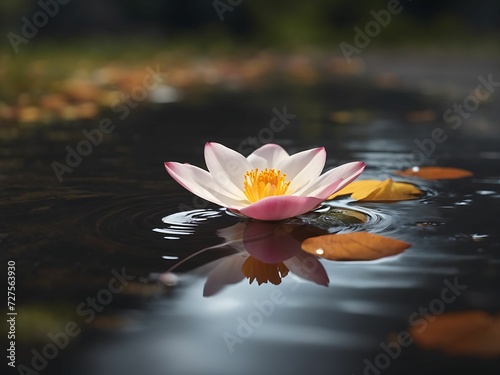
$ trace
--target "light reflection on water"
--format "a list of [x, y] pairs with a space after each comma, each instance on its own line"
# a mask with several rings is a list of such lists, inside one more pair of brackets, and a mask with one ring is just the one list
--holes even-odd
[[[204, 252], [222, 248], [232, 248], [236, 253], [199, 267], [197, 274], [202, 273], [208, 276], [203, 295], [210, 296], [221, 290], [225, 285], [237, 283], [245, 278], [249, 279], [251, 284], [254, 280], [259, 284], [266, 283], [280, 284], [282, 279], [290, 272], [304, 279], [323, 285], [328, 285], [328, 278], [323, 267], [316, 257], [302, 251], [301, 242], [307, 238], [330, 233], [343, 233], [367, 229], [378, 230], [389, 225], [384, 221], [390, 221], [387, 216], [368, 209], [354, 210], [344, 205], [325, 204], [314, 211], [302, 216], [277, 223], [263, 222], [248, 219], [244, 219], [229, 227], [218, 229], [217, 234], [223, 241], [219, 244], [204, 248], [186, 256], [179, 262], [174, 263], [166, 272], [167, 274]], [[172, 234], [195, 235], [196, 227], [202, 225], [209, 217], [215, 225], [221, 211], [205, 210], [193, 210], [164, 217], [162, 221], [169, 225], [165, 228], [156, 228], [152, 231], [164, 234]], [[178, 257], [166, 256], [173, 259]], [[167, 235], [166, 239], [173, 238]]]

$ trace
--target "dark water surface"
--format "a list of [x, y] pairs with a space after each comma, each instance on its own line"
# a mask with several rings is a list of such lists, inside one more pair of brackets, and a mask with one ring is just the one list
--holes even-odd
[[[368, 81], [345, 79], [312, 87], [286, 86], [255, 92], [234, 91], [188, 98], [184, 102], [154, 107], [144, 105], [122, 121], [113, 112], [107, 115], [117, 127], [59, 182], [50, 163], [65, 163], [67, 145], [75, 149], [83, 138], [81, 131], [95, 129], [98, 122], [70, 123], [32, 128], [2, 129], [0, 167], [3, 259], [16, 261], [17, 309], [17, 363], [33, 368], [32, 357], [52, 341], [46, 335], [63, 331], [66, 323], [73, 321], [82, 331], [41, 368], [41, 374], [214, 374], [421, 374], [471, 372], [496, 373], [500, 368], [498, 359], [473, 356], [450, 356], [411, 344], [389, 357], [382, 348], [384, 341], [418, 323], [421, 327], [434, 316], [424, 314], [420, 308], [433, 309], [427, 314], [474, 310], [497, 314], [500, 309], [500, 245], [498, 217], [500, 197], [500, 140], [498, 105], [485, 102], [457, 131], [442, 121], [442, 114], [453, 102], [398, 87], [382, 88]], [[419, 199], [394, 203], [356, 203], [344, 198], [327, 203], [316, 212], [283, 222], [280, 228], [245, 221], [212, 204], [196, 199], [171, 179], [163, 168], [163, 161], [182, 161], [205, 167], [202, 150], [206, 141], [216, 141], [248, 153], [253, 148], [242, 141], [254, 136], [258, 145], [273, 140], [292, 153], [323, 145], [327, 152], [327, 168], [358, 159], [368, 163], [361, 179], [393, 179], [413, 182], [426, 193]], [[314, 261], [300, 251], [300, 239], [319, 234], [365, 230], [409, 242], [413, 246], [399, 255], [372, 261]], [[474, 172], [474, 177], [445, 181], [430, 181], [398, 177], [393, 172], [408, 165], [417, 140], [428, 138], [436, 127], [444, 128], [449, 138], [422, 161], [416, 153], [412, 163], [463, 168]], [[296, 261], [279, 285], [250, 283], [241, 273], [241, 265], [248, 257], [246, 246], [258, 252], [260, 247], [277, 247], [278, 258]], [[286, 106], [287, 113], [297, 115], [279, 132], [269, 132], [271, 119]], [[449, 283], [464, 286], [452, 302], [432, 305]], [[293, 234], [296, 242], [274, 238], [268, 234], [274, 231]], [[436, 113], [435, 121], [413, 119], [409, 114]], [[241, 239], [246, 229], [246, 243]]]

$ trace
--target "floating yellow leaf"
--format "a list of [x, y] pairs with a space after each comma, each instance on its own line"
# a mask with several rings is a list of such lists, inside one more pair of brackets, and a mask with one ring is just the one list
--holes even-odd
[[429, 349], [440, 350], [451, 355], [464, 355], [486, 357], [500, 356], [500, 315], [493, 316], [483, 311], [475, 310], [470, 311], [447, 313], [430, 318], [425, 321], [425, 327], [421, 324], [409, 327], [409, 331], [416, 344], [425, 349]]
[[313, 237], [309, 238], [302, 242], [302, 249], [307, 252], [332, 260], [373, 260], [388, 256], [399, 254], [411, 246], [411, 244], [398, 240], [366, 232], [355, 232], [344, 234], [332, 234]]
[[351, 198], [362, 201], [395, 201], [413, 199], [422, 195], [422, 191], [417, 188], [413, 185], [408, 183], [395, 182], [389, 178], [384, 181], [376, 180], [363, 180], [355, 181], [349, 184], [344, 188], [338, 191], [329, 197], [329, 200], [342, 195], [351, 194]]
[[419, 177], [425, 179], [433, 180], [444, 179], [454, 179], [468, 177], [472, 176], [474, 174], [470, 171], [466, 170], [457, 168], [445, 167], [413, 167], [402, 171], [398, 171], [395, 173], [402, 176]]

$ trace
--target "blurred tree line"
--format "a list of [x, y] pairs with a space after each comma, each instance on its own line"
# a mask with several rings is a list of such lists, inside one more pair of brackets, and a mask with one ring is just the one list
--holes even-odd
[[[329, 46], [344, 40], [352, 40], [354, 26], [362, 27], [372, 19], [369, 11], [387, 9], [387, 0], [273, 0], [63, 0], [59, 0], [66, 5], [59, 5], [59, 10], [42, 29], [36, 39], [53, 39], [70, 41], [75, 38], [102, 37], [152, 36], [159, 41], [167, 41], [179, 38], [203, 39], [209, 42], [225, 38], [256, 45], [277, 47], [313, 44]], [[411, 41], [424, 43], [440, 37], [459, 40], [469, 36], [476, 38], [496, 36], [500, 33], [500, 1], [486, 0], [399, 0], [404, 9], [401, 14], [395, 15], [387, 27], [390, 31], [381, 33], [376, 43], [407, 43]], [[40, 8], [40, 2], [49, 3], [58, 0], [0, 0], [0, 30], [4, 36], [1, 49], [10, 43], [6, 37], [8, 32], [20, 33], [23, 16], [30, 20]], [[221, 4], [225, 7], [221, 18]]]

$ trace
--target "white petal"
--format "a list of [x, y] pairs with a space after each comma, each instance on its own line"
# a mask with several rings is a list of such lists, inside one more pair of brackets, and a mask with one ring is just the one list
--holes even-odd
[[365, 163], [361, 162], [351, 162], [332, 169], [323, 174], [316, 180], [301, 190], [296, 192], [296, 195], [321, 198], [321, 199], [325, 199], [330, 195], [342, 188], [359, 176], [365, 168]]
[[244, 156], [235, 151], [220, 144], [211, 142], [207, 142], [205, 146], [205, 161], [209, 171], [216, 183], [220, 185], [221, 188], [227, 191], [236, 199], [246, 200], [243, 190], [244, 190], [244, 173], [252, 169], [251, 165]]
[[244, 207], [248, 204], [243, 201], [235, 199], [227, 195], [214, 180], [210, 173], [198, 167], [187, 164], [183, 164], [175, 162], [166, 162], [165, 167], [169, 174], [181, 185], [188, 190], [204, 199], [222, 206], [237, 209]]
[[281, 146], [274, 144], [266, 144], [257, 149], [248, 156], [247, 159], [254, 168], [258, 168], [260, 171], [266, 169], [266, 168], [271, 169], [273, 168], [276, 169], [279, 163], [289, 157], [289, 155]]
[[289, 192], [293, 193], [299, 189], [300, 189], [312, 181], [317, 179], [323, 169], [326, 159], [326, 154], [325, 149], [321, 147], [297, 153], [282, 161], [278, 164], [278, 168], [281, 172], [286, 174], [286, 180], [290, 181]]

